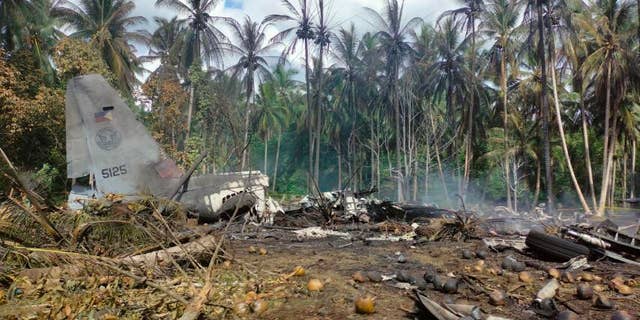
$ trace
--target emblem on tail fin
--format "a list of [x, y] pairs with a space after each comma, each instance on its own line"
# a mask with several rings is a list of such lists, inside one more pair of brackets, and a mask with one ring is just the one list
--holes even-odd
[[101, 129], [97, 132], [95, 140], [98, 146], [103, 150], [110, 151], [116, 148], [121, 144], [122, 138], [120, 134], [117, 130], [112, 127], [106, 127]]

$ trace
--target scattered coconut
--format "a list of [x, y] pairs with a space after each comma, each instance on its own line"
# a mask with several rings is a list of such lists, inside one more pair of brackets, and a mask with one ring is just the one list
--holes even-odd
[[593, 286], [593, 290], [597, 292], [601, 292], [607, 289], [606, 288], [606, 287], [600, 284], [596, 284]]
[[383, 280], [382, 273], [374, 271], [368, 271], [366, 275], [371, 282], [377, 282], [375, 283], [382, 282]]
[[438, 274], [436, 269], [435, 267], [431, 265], [427, 265], [426, 268], [423, 278], [427, 283], [432, 283], [437, 275]]
[[469, 250], [466, 249], [462, 250], [462, 257], [465, 259], [472, 259], [473, 257], [473, 253]]
[[496, 306], [500, 306], [505, 304], [505, 300], [506, 296], [504, 292], [505, 291], [498, 290], [494, 290], [493, 292], [489, 294], [490, 301], [489, 301], [492, 305]]
[[568, 271], [566, 271], [562, 273], [560, 278], [562, 282], [568, 283], [572, 283], [575, 282], [575, 277], [573, 273]]
[[598, 308], [605, 309], [612, 309], [614, 308], [614, 304], [606, 297], [602, 295], [598, 295], [594, 303], [594, 306]]
[[446, 278], [438, 275], [436, 275], [433, 280], [432, 282], [434, 286], [434, 289], [438, 290], [442, 290], [447, 280]]
[[415, 283], [415, 278], [410, 274], [407, 271], [401, 270], [397, 272], [396, 276], [396, 280], [400, 282], [411, 283], [411, 284]]
[[575, 313], [574, 312], [569, 310], [565, 310], [557, 314], [556, 319], [557, 320], [578, 320], [579, 318], [579, 316]]
[[224, 269], [230, 269], [231, 267], [231, 261], [229, 260], [225, 260], [222, 265]]
[[250, 247], [249, 245], [248, 252], [253, 254], [257, 252], [257, 248], [255, 246], [251, 245]]
[[400, 254], [397, 259], [397, 262], [400, 263], [405, 263], [407, 262], [407, 258], [402, 254]]
[[352, 275], [352, 279], [357, 282], [362, 283], [367, 281], [368, 279], [369, 278], [362, 273], [363, 272], [357, 271]]
[[443, 292], [451, 294], [456, 293], [458, 289], [458, 279], [454, 278], [448, 278], [443, 287]]
[[484, 249], [478, 249], [476, 252], [476, 257], [480, 259], [486, 259], [488, 255], [488, 251]]
[[519, 273], [519, 280], [523, 282], [524, 283], [529, 284], [533, 283], [534, 279], [530, 272], [524, 271], [523, 271]]
[[548, 273], [551, 278], [555, 278], [556, 279], [560, 278], [561, 273], [560, 272], [560, 271], [554, 268], [550, 268], [549, 270], [548, 268]]
[[616, 311], [612, 314], [610, 319], [613, 320], [634, 320], [635, 318], [630, 314], [626, 311], [622, 310], [617, 310], [619, 311]]
[[304, 276], [306, 274], [306, 270], [301, 266], [296, 266], [293, 271], [293, 275], [296, 276]]
[[581, 280], [586, 282], [590, 282], [594, 281], [594, 277], [592, 273], [588, 272], [584, 272], [580, 274], [580, 278]]
[[258, 252], [259, 252], [260, 255], [267, 255], [267, 253], [268, 253], [266, 248], [262, 247], [261, 247]]
[[576, 291], [576, 293], [579, 299], [586, 300], [591, 299], [593, 296], [593, 289], [587, 284], [578, 284]]
[[631, 295], [633, 292], [633, 290], [628, 286], [624, 284], [618, 284], [620, 285], [616, 285], [615, 288], [617, 292], [623, 295]]
[[355, 309], [357, 313], [362, 314], [371, 314], [375, 312], [375, 298], [366, 296], [368, 297], [358, 297], [355, 301]]
[[308, 290], [314, 292], [322, 290], [324, 285], [323, 284], [319, 279], [310, 279], [307, 285]]

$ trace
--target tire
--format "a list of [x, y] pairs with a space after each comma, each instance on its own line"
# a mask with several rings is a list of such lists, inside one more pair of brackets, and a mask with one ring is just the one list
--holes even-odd
[[531, 249], [539, 254], [543, 257], [548, 257], [551, 259], [566, 261], [577, 256], [583, 255], [588, 256], [590, 255], [590, 249], [585, 246], [538, 231], [532, 230], [528, 235], [524, 243]]

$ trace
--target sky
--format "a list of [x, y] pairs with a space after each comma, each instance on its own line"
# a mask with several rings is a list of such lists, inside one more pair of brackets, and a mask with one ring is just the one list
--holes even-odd
[[[342, 27], [347, 28], [352, 22], [359, 34], [374, 30], [369, 15], [363, 7], [368, 7], [380, 12], [384, 5], [386, 0], [325, 0], [325, 5], [327, 9], [329, 24], [333, 30], [338, 30]], [[287, 13], [279, 0], [220, 0], [220, 4], [215, 9], [212, 15], [232, 17], [238, 20], [248, 16], [255, 21], [260, 21], [269, 14]], [[433, 21], [444, 11], [461, 6], [457, 0], [405, 0], [404, 15], [405, 21], [417, 16], [428, 22]], [[143, 27], [151, 32], [156, 28], [153, 22], [154, 15], [169, 18], [176, 14], [173, 10], [155, 6], [155, 0], [134, 0], [136, 7], [133, 14], [146, 17], [149, 22]], [[138, 55], [146, 54], [148, 49], [137, 46]], [[145, 65], [146, 69], [153, 70], [157, 67], [157, 62]], [[277, 27], [273, 27], [266, 32], [270, 35], [277, 33]], [[297, 4], [297, 0], [291, 0], [292, 3]], [[315, 4], [316, 0], [309, 0]]]

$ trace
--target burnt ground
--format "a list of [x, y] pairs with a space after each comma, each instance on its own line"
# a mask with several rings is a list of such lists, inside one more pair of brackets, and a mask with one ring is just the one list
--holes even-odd
[[[435, 266], [440, 274], [469, 279], [455, 294], [445, 294], [433, 289], [432, 283], [422, 292], [434, 301], [477, 305], [487, 314], [515, 319], [548, 319], [533, 312], [531, 306], [536, 293], [548, 280], [548, 274], [543, 268], [559, 265], [557, 263], [540, 261], [536, 256], [522, 254], [512, 250], [500, 252], [489, 250], [482, 271], [473, 268], [480, 258], [464, 259], [461, 252], [465, 249], [474, 252], [485, 247], [481, 240], [462, 242], [439, 241], [417, 243], [413, 241], [388, 242], [384, 241], [348, 240], [333, 238], [300, 241], [286, 231], [278, 230], [267, 230], [245, 239], [235, 239], [230, 242], [229, 251], [236, 259], [251, 264], [262, 273], [286, 274], [299, 264], [307, 270], [305, 276], [289, 278], [289, 285], [295, 287], [293, 296], [273, 301], [270, 308], [261, 316], [266, 319], [357, 319], [361, 318], [382, 319], [419, 319], [425, 317], [415, 313], [417, 309], [412, 288], [398, 288], [404, 286], [394, 279], [377, 283], [369, 281], [362, 283], [355, 282], [351, 276], [358, 271], [365, 272], [375, 271], [389, 276], [403, 272], [419, 282], [428, 264]], [[640, 279], [640, 271], [623, 265], [601, 261], [592, 263], [594, 268], [589, 272], [603, 279], [589, 284], [597, 288], [598, 282], [604, 290], [598, 293], [611, 299], [618, 309], [637, 315], [640, 308], [639, 289], [635, 287], [632, 294], [624, 296], [607, 287], [607, 280], [617, 274], [621, 274], [631, 284]], [[563, 282], [557, 296], [557, 308], [561, 311], [569, 307], [586, 319], [609, 319], [613, 311], [594, 308], [591, 300], [579, 300], [576, 296], [576, 286], [581, 280], [570, 283]], [[499, 271], [503, 259], [508, 255], [534, 266], [525, 268], [533, 277], [533, 282], [529, 284], [521, 282], [517, 273], [506, 271], [501, 275], [491, 274]], [[359, 315], [354, 312], [354, 299], [360, 296], [371, 296], [376, 298], [376, 312], [372, 315]], [[498, 307], [491, 305], [487, 293], [497, 289], [508, 293], [506, 304]], [[305, 288], [307, 281], [312, 278], [320, 279], [325, 285], [322, 291], [309, 293]], [[252, 251], [260, 247], [267, 250], [266, 256]], [[406, 263], [399, 262], [399, 255], [406, 257]], [[574, 274], [580, 280], [580, 271]]]
[[[548, 281], [546, 268], [560, 263], [543, 261], [532, 254], [508, 250], [500, 252], [489, 250], [482, 268], [474, 268], [480, 258], [463, 259], [462, 253], [464, 249], [474, 252], [485, 247], [481, 240], [458, 241], [370, 241], [365, 239], [373, 235], [403, 233], [402, 227], [385, 232], [360, 231], [350, 226], [343, 225], [341, 229], [357, 230], [348, 232], [352, 238], [329, 237], [320, 239], [300, 239], [287, 227], [258, 228], [250, 227], [240, 233], [240, 226], [235, 226], [224, 246], [225, 250], [224, 260], [215, 266], [213, 286], [199, 319], [431, 319], [418, 311], [414, 290], [408, 283], [393, 279], [380, 282], [355, 282], [352, 276], [356, 272], [378, 272], [385, 276], [398, 275], [423, 287], [422, 277], [428, 265], [434, 266], [440, 275], [462, 279], [457, 293], [444, 294], [429, 284], [420, 291], [438, 303], [472, 304], [478, 306], [487, 314], [513, 319], [554, 319], [534, 313], [532, 305], [536, 292]], [[9, 286], [0, 286], [0, 319], [174, 319], [183, 313], [184, 306], [156, 289], [118, 273], [98, 272], [94, 265], [85, 262], [85, 276], [50, 275], [35, 281], [17, 277]], [[595, 293], [609, 298], [615, 305], [614, 310], [625, 310], [637, 317], [640, 310], [639, 288], [640, 274], [638, 268], [597, 260], [589, 272], [597, 278], [587, 284], [602, 290]], [[146, 270], [134, 270], [189, 301], [198, 294], [203, 282], [191, 267], [182, 272], [171, 266]], [[579, 300], [575, 295], [577, 284], [583, 282], [580, 272], [575, 272], [575, 282], [562, 282], [556, 301], [557, 309], [561, 311], [569, 308], [579, 313], [582, 319], [609, 319], [614, 311], [594, 308], [592, 300]], [[501, 271], [501, 263], [507, 255], [528, 264], [526, 269], [532, 276], [532, 283], [523, 283], [516, 272]], [[353, 301], [360, 296], [375, 297], [375, 313], [368, 315], [356, 314]], [[607, 285], [616, 274], [632, 288], [630, 294], [622, 295]], [[491, 306], [488, 295], [494, 290], [504, 290], [508, 296], [504, 306]], [[309, 279], [319, 279], [324, 285], [321, 291], [310, 292], [307, 287]], [[296, 266], [302, 266], [306, 274], [297, 277], [292, 272]]]

